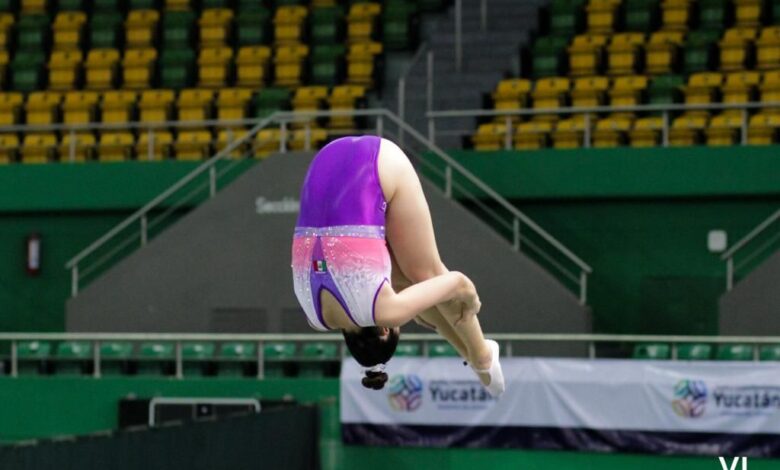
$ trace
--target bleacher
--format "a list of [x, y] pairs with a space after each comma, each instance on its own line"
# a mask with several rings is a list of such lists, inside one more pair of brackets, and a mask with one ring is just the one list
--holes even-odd
[[[272, 1], [247, 0], [1, 0], [0, 5], [0, 126], [32, 126], [32, 130], [0, 130], [0, 163], [20, 162], [150, 159], [203, 159], [232, 135], [241, 134], [247, 127], [241, 120], [263, 118], [277, 110], [355, 109], [364, 106], [367, 93], [382, 86], [382, 65], [384, 52], [410, 50], [416, 46], [419, 13], [441, 9], [444, 1], [385, 0], [381, 2], [318, 0], [280, 0]], [[321, 123], [309, 132], [313, 146], [355, 127], [354, 119], [340, 116]], [[278, 147], [278, 129], [258, 134], [250, 147], [239, 151], [260, 158]], [[91, 123], [111, 125], [111, 130], [69, 132], [51, 125], [85, 125]], [[180, 128], [159, 125], [172, 121], [221, 121], [220, 125]], [[139, 131], [144, 125], [155, 126], [152, 146], [146, 132]], [[303, 146], [303, 136], [293, 133], [291, 145]]]
[[[531, 70], [528, 76], [501, 80], [491, 95], [495, 111], [541, 110], [530, 116], [508, 115], [480, 124], [472, 139], [475, 149], [483, 150], [503, 149], [508, 138], [515, 149], [574, 148], [583, 146], [583, 135], [588, 127], [594, 147], [614, 147], [624, 145], [643, 147], [662, 144], [662, 123], [661, 112], [624, 110], [584, 114], [548, 114], [543, 112], [570, 107], [592, 107], [683, 104], [690, 105], [765, 103], [780, 103], [780, 1], [751, 0], [553, 0], [550, 6], [548, 33], [536, 38], [531, 46]], [[680, 146], [704, 144], [712, 146], [733, 145], [740, 142], [741, 127], [747, 127], [747, 145], [765, 145], [780, 142], [780, 108], [752, 109], [692, 110], [670, 113], [669, 145]]]

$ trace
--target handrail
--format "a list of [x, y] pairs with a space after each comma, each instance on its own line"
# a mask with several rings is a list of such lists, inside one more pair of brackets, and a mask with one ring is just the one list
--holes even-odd
[[264, 118], [246, 118], [242, 119], [217, 120], [213, 119], [195, 120], [173, 120], [146, 122], [133, 121], [122, 123], [105, 123], [101, 122], [87, 123], [69, 123], [22, 125], [0, 125], [0, 132], [21, 132], [70, 131], [74, 132], [96, 130], [140, 130], [176, 128], [189, 128], [218, 127], [227, 129], [231, 127], [253, 125], [264, 120]]
[[[403, 121], [405, 118], [406, 86], [406, 81], [413, 68], [418, 62], [423, 55], [423, 53], [429, 49], [429, 45], [428, 41], [423, 41], [420, 45], [412, 58], [405, 66], [398, 79], [397, 100], [397, 107], [396, 112]], [[398, 139], [398, 144], [402, 146], [404, 137], [403, 132], [399, 132]]]
[[[734, 258], [735, 254], [753, 240], [775, 222], [780, 219], [780, 208], [772, 214], [737, 242], [721, 255], [721, 260], [726, 262], [726, 290], [729, 291], [734, 287], [735, 267]], [[751, 257], [755, 256], [772, 243], [770, 243], [753, 253]], [[749, 261], [749, 259], [745, 259], [743, 264]], [[737, 265], [737, 268], [742, 267]]]

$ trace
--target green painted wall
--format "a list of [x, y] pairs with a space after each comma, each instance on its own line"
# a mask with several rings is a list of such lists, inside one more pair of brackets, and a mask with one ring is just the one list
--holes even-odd
[[[337, 399], [338, 393], [338, 380], [279, 379], [262, 381], [234, 379], [188, 379], [179, 381], [170, 379], [108, 378], [104, 379], [35, 377], [14, 379], [3, 377], [0, 381], [0, 440], [9, 441], [31, 438], [51, 437], [60, 434], [88, 433], [94, 431], [113, 428], [117, 425], [117, 400], [132, 394], [139, 396], [220, 396], [280, 398], [287, 396], [303, 401], [318, 402], [322, 407], [321, 456], [324, 470], [353, 469], [395, 470], [410, 468], [473, 469], [479, 466], [492, 469], [565, 470], [624, 470], [628, 469], [709, 470], [720, 468], [716, 458], [670, 457], [506, 450], [375, 448], [342, 445], [339, 436]], [[766, 470], [778, 468], [780, 460], [750, 460], [750, 470]]]

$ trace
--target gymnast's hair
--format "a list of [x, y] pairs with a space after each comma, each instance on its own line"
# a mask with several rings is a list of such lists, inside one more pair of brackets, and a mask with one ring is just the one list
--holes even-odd
[[362, 383], [364, 387], [376, 390], [381, 390], [388, 379], [388, 375], [384, 371], [384, 364], [388, 362], [395, 352], [399, 338], [399, 329], [390, 327], [388, 335], [381, 336], [382, 329], [378, 327], [365, 327], [356, 332], [343, 331], [346, 344], [350, 352], [358, 363], [367, 368]]

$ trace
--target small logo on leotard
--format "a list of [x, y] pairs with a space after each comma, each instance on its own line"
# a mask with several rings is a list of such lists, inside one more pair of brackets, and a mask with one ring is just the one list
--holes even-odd
[[317, 273], [323, 273], [327, 272], [327, 268], [326, 261], [324, 260], [316, 260], [314, 261], [313, 262], [313, 270]]

